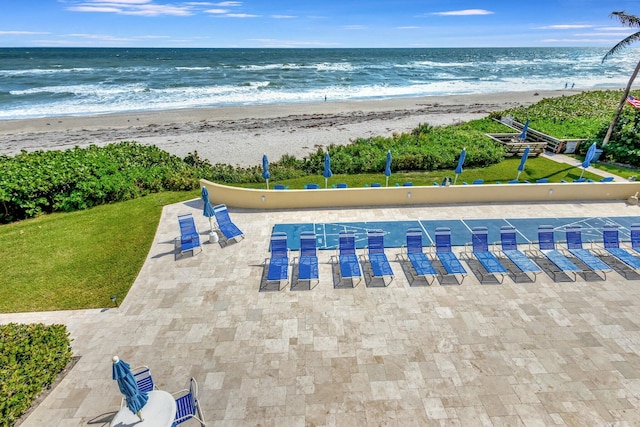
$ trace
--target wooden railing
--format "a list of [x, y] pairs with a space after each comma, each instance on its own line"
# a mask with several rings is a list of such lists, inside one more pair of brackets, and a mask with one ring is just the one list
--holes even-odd
[[[535, 130], [529, 127], [527, 131], [526, 140], [519, 142], [515, 141], [520, 134], [488, 134], [489, 137], [507, 145], [522, 143], [531, 147], [531, 151], [530, 156], [534, 151], [534, 144], [537, 146], [535, 150], [539, 150], [539, 145], [542, 145], [548, 151], [555, 153], [559, 153], [564, 152], [565, 147], [570, 146], [576, 147], [585, 139], [559, 139]], [[503, 117], [495, 120], [520, 132], [524, 129], [524, 124], [507, 117]], [[525, 148], [516, 147], [508, 151], [514, 155]], [[503, 140], [505, 136], [510, 136], [514, 141], [510, 142]]]

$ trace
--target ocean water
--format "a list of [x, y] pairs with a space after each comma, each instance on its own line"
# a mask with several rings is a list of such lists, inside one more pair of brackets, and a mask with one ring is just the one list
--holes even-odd
[[7, 119], [204, 107], [313, 102], [328, 101], [533, 90], [551, 90], [574, 86], [578, 89], [624, 87], [637, 61], [637, 49], [630, 49], [602, 63], [605, 48], [517, 48], [367, 49], [237, 49], [5, 48], [0, 50], [0, 119]]

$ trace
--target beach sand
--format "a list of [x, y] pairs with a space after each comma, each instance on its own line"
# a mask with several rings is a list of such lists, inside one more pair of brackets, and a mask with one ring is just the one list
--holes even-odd
[[264, 152], [273, 162], [286, 154], [301, 158], [320, 148], [325, 148], [332, 144], [343, 145], [362, 137], [385, 136], [410, 131], [424, 122], [433, 126], [446, 125], [485, 117], [491, 112], [535, 103], [545, 98], [576, 94], [579, 90], [560, 90], [556, 91], [521, 92], [386, 99], [382, 100], [314, 103], [172, 110], [89, 116], [44, 118], [0, 121], [0, 154], [13, 155], [26, 151], [62, 149], [129, 141], [156, 146], [170, 153], [183, 157], [196, 150], [200, 157], [212, 162], [243, 166], [259, 165]]

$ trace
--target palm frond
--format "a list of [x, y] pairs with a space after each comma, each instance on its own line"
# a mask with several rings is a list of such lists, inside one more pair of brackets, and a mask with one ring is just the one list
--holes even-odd
[[639, 40], [640, 40], [640, 31], [632, 34], [627, 37], [619, 42], [606, 53], [601, 62], [603, 62], [611, 56], [615, 54], [629, 45]]
[[633, 28], [634, 27], [640, 27], [640, 18], [634, 15], [630, 15], [622, 11], [613, 11], [610, 16], [618, 19], [622, 25]]

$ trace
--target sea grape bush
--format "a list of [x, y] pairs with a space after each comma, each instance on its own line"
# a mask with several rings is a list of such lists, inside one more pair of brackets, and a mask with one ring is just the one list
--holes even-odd
[[71, 361], [72, 353], [71, 344], [68, 331], [64, 325], [21, 324], [0, 325], [0, 427], [8, 427], [13, 425], [19, 416], [29, 408], [32, 402], [41, 392], [52, 384], [58, 375]]
[[[374, 173], [384, 170], [387, 150], [392, 151], [392, 171], [431, 171], [441, 169], [455, 169], [462, 148], [467, 148], [466, 166], [471, 167], [486, 166], [500, 162], [504, 158], [505, 150], [500, 144], [487, 137], [485, 133], [496, 132], [505, 132], [504, 126], [488, 118], [468, 123], [439, 127], [435, 127], [421, 124], [410, 133], [395, 134], [391, 137], [375, 137], [358, 139], [348, 145], [331, 145], [328, 149], [331, 156], [332, 172], [341, 174]], [[304, 161], [303, 169], [310, 174], [319, 174], [323, 169], [324, 152], [321, 148]]]
[[179, 191], [197, 188], [197, 170], [189, 166], [181, 159], [153, 146], [146, 146], [130, 142], [123, 142], [102, 147], [92, 146], [61, 151], [46, 151], [24, 152], [13, 157], [0, 156], [0, 222], [5, 223], [51, 212], [83, 209], [98, 205], [131, 199], [153, 192], [168, 190]]

